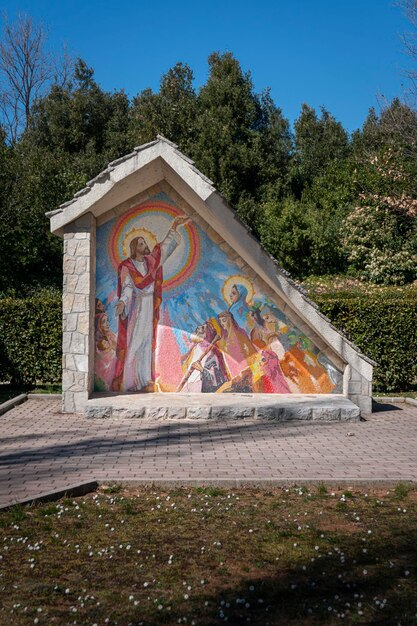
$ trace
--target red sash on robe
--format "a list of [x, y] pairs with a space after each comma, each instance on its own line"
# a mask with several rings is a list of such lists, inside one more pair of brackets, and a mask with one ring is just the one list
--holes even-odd
[[[121, 262], [118, 268], [118, 276], [117, 295], [120, 299], [122, 292], [122, 270], [127, 269], [134, 284], [138, 289], [142, 289], [148, 286], [154, 282], [153, 303], [153, 326], [152, 349], [152, 358], [151, 369], [152, 381], [155, 381], [155, 354], [157, 327], [159, 319], [159, 311], [162, 300], [162, 289], [163, 275], [161, 263], [161, 248], [159, 243], [154, 248], [151, 254], [144, 256], [148, 269], [146, 275], [142, 275], [135, 266], [131, 258], [129, 258]], [[116, 360], [115, 373], [112, 385], [112, 391], [120, 391], [122, 385], [127, 345], [127, 340], [128, 318], [122, 319], [119, 315], [118, 322], [118, 331], [116, 351]]]

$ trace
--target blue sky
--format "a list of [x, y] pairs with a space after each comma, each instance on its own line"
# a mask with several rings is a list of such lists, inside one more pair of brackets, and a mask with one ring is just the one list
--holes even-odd
[[401, 44], [401, 35], [410, 27], [393, 0], [211, 0], [204, 2], [193, 0], [125, 0], [121, 2], [106, 0], [2, 0], [0, 8], [12, 20], [18, 12], [28, 13], [48, 26], [50, 46], [58, 52], [65, 42], [73, 53], [80, 56], [95, 69], [96, 79], [107, 90], [124, 88], [131, 97], [146, 87], [157, 89], [161, 75], [178, 61], [187, 62], [194, 71], [196, 87], [203, 84], [207, 77], [207, 56], [214, 50], [231, 51], [239, 60], [245, 70], [250, 70], [257, 91], [270, 87], [274, 100], [291, 122], [296, 118], [304, 101], [315, 107], [323, 105], [351, 131], [361, 125], [370, 107], [377, 104], [376, 96], [379, 92], [389, 98], [400, 94], [408, 59]]

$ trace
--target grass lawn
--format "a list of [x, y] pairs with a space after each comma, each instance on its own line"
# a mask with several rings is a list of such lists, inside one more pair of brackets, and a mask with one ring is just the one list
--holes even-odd
[[417, 390], [413, 390], [415, 391], [401, 392], [385, 392], [387, 393], [381, 392], [377, 392], [373, 394], [373, 398], [377, 400], [378, 398], [383, 397], [390, 397], [390, 398], [394, 397], [413, 398], [415, 399], [417, 396]]
[[8, 383], [2, 383], [0, 386], [0, 404], [23, 393], [43, 393], [41, 394], [50, 393], [52, 394], [57, 393], [61, 393], [62, 390], [61, 385], [55, 384], [49, 384], [39, 385], [35, 387], [16, 387]]
[[36, 624], [89, 625], [228, 624], [284, 625], [337, 624], [417, 624], [417, 492], [415, 487], [400, 483], [395, 490], [333, 491], [324, 487], [261, 490], [251, 489], [222, 490], [217, 488], [147, 489], [123, 490], [114, 485], [87, 496], [34, 506], [16, 507], [0, 512], [0, 624], [5, 625]]

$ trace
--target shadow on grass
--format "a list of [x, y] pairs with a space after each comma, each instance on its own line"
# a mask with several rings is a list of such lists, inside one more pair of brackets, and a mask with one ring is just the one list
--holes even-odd
[[[258, 626], [332, 626], [336, 624], [388, 626], [417, 624], [417, 536], [415, 498], [404, 501], [410, 490], [404, 484], [397, 494], [398, 498], [383, 504], [372, 496], [365, 502], [346, 493], [353, 506], [314, 494], [314, 499], [297, 500], [266, 494], [248, 500], [225, 517], [226, 510], [216, 512], [203, 523], [185, 510], [180, 517], [173, 511], [165, 521], [149, 510], [160, 498], [145, 505], [144, 492], [134, 503], [119, 498], [113, 515], [103, 506], [97, 518], [97, 503], [86, 509], [83, 522], [76, 517], [66, 519], [52, 518], [58, 507], [43, 508], [37, 523], [50, 538], [45, 542], [48, 558], [37, 565], [44, 576], [34, 576], [20, 565], [27, 548], [16, 541], [10, 541], [7, 553], [13, 552], [19, 575], [19, 590], [10, 576], [8, 586], [0, 587], [0, 598], [10, 592], [10, 605], [24, 593], [31, 594], [33, 607], [47, 601], [50, 623], [69, 624], [68, 611], [85, 586], [98, 602], [80, 607], [76, 622], [82, 624], [104, 623], [151, 626], [180, 624], [210, 626], [227, 623], [238, 626], [249, 623]], [[86, 542], [79, 557], [62, 546], [62, 565], [51, 571], [58, 544], [49, 545], [56, 529], [66, 545]], [[22, 526], [22, 531], [38, 541], [40, 536], [24, 526], [25, 515], [30, 521], [33, 511], [15, 506], [13, 522]], [[301, 532], [288, 512], [299, 517], [304, 503], [310, 513], [320, 510], [329, 515], [313, 516]], [[122, 514], [124, 522], [117, 535], [102, 537], [111, 522], [115, 527]], [[208, 495], [228, 503], [227, 492], [196, 490], [199, 495]], [[108, 562], [96, 554], [106, 546], [107, 557], [108, 541], [117, 545]], [[360, 512], [360, 525], [345, 516], [354, 510]], [[28, 612], [26, 621], [14, 622], [20, 624], [33, 623], [33, 615]], [[174, 564], [167, 564], [167, 556], [175, 553]], [[119, 552], [128, 541], [133, 550]], [[77, 503], [63, 502], [66, 511]], [[201, 544], [208, 547], [204, 556], [201, 552]], [[66, 596], [66, 586], [71, 587], [71, 596]], [[249, 528], [257, 528], [255, 533], [248, 535]], [[138, 598], [137, 608], [129, 601]], [[177, 501], [173, 491], [169, 496]], [[142, 549], [136, 552], [136, 542]]]
[[[188, 612], [176, 611], [165, 621], [154, 622], [174, 624], [186, 615], [188, 624], [210, 625], [227, 623], [235, 625], [249, 624], [260, 626], [287, 626], [345, 624], [399, 625], [404, 626], [417, 624], [417, 583], [416, 576], [417, 554], [417, 530], [413, 530], [406, 536], [394, 527], [391, 536], [373, 542], [371, 547], [361, 541], [361, 537], [335, 536], [334, 543], [346, 557], [343, 565], [338, 555], [298, 561], [297, 565], [280, 571], [279, 564], [275, 575], [263, 577], [252, 574], [246, 581], [234, 586], [232, 577], [227, 588], [214, 595], [201, 597], [201, 602], [194, 601]], [[363, 553], [364, 545], [368, 547], [368, 553]]]

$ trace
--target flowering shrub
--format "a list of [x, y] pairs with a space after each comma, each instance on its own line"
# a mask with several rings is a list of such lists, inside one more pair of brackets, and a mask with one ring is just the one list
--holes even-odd
[[382, 198], [374, 198], [374, 202], [355, 207], [348, 217], [344, 221], [345, 236], [341, 239], [351, 265], [363, 280], [368, 280], [375, 283], [399, 285], [411, 282], [417, 278], [417, 222], [415, 214], [399, 203], [393, 205], [392, 199]]
[[417, 255], [407, 250], [401, 250], [397, 252], [390, 253], [377, 250], [372, 250], [369, 256], [369, 260], [365, 266], [365, 270], [362, 275], [366, 278], [373, 282], [387, 284], [402, 285], [412, 281], [417, 277]]
[[357, 182], [358, 186], [362, 191], [357, 198], [356, 204], [344, 221], [343, 228], [342, 244], [351, 268], [362, 279], [376, 283], [391, 285], [400, 285], [412, 282], [417, 278], [417, 204], [415, 182], [417, 173], [415, 159], [407, 157], [407, 152], [401, 142], [395, 142], [378, 151], [361, 169]]

